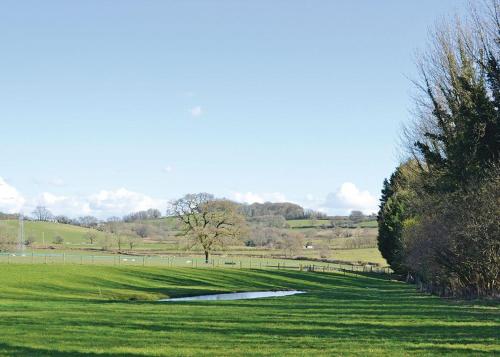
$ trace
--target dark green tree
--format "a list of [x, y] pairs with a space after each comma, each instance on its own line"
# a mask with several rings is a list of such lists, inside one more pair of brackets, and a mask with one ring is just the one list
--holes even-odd
[[415, 173], [415, 162], [410, 161], [399, 166], [391, 176], [389, 180], [384, 180], [380, 205], [380, 209], [377, 217], [378, 225], [378, 247], [382, 255], [387, 261], [393, 270], [398, 273], [405, 273], [406, 269], [404, 265], [404, 246], [403, 237], [405, 221], [412, 216], [411, 202], [415, 195], [414, 189]]
[[440, 33], [436, 36], [437, 44], [435, 52], [430, 54], [422, 73], [424, 96], [422, 112], [426, 113], [425, 123], [421, 123], [422, 136], [414, 143], [428, 178], [429, 189], [441, 192], [452, 192], [478, 182], [487, 177], [492, 167], [498, 162], [500, 154], [500, 118], [499, 114], [500, 94], [499, 88], [500, 74], [498, 63], [498, 34], [495, 41], [482, 41], [484, 48], [480, 51], [473, 51], [478, 47], [473, 38], [465, 36], [459, 29], [454, 33]]

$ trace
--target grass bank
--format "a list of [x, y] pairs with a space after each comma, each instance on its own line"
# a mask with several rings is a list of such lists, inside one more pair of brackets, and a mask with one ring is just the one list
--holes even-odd
[[[417, 293], [412, 286], [375, 277], [290, 271], [240, 270], [219, 269], [205, 270], [177, 268], [47, 265], [20, 265], [0, 265], [2, 284], [0, 291], [0, 355], [73, 356], [93, 356], [242, 355], [248, 356], [267, 355], [313, 356], [332, 355], [433, 355], [446, 353], [467, 356], [500, 353], [500, 307], [491, 303], [459, 303]], [[222, 292], [268, 290], [301, 289], [309, 293], [288, 297], [257, 300], [157, 303], [158, 298]]]

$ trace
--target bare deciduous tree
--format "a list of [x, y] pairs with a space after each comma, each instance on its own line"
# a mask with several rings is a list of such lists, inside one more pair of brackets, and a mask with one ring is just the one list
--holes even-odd
[[320, 258], [329, 258], [331, 253], [331, 251], [330, 246], [326, 243], [328, 242], [321, 242], [318, 247], [318, 251]]
[[130, 235], [126, 237], [127, 243], [131, 251], [132, 249], [133, 251], [134, 246], [136, 246], [140, 241], [141, 240], [137, 237], [132, 235]]
[[85, 233], [86, 240], [87, 238], [92, 246], [93, 243], [94, 245], [95, 240], [97, 237], [97, 235], [95, 231], [89, 230], [89, 231]]
[[88, 228], [97, 226], [99, 222], [99, 221], [96, 217], [92, 216], [83, 216], [78, 218], [78, 221], [81, 226], [86, 227]]
[[301, 251], [304, 245], [304, 235], [299, 232], [295, 232], [291, 231], [283, 234], [280, 244], [280, 246], [286, 256], [291, 256], [295, 255]]
[[144, 224], [139, 224], [133, 228], [133, 230], [139, 237], [144, 238], [148, 237], [150, 234], [150, 228], [148, 225]]
[[33, 211], [32, 213], [36, 220], [41, 221], [48, 221], [53, 218], [53, 216], [51, 212], [44, 206], [37, 206]]
[[190, 242], [192, 246], [199, 246], [204, 250], [206, 264], [208, 263], [209, 255], [212, 251], [218, 247], [222, 247], [232, 240], [239, 238], [245, 229], [245, 220], [236, 204], [230, 201], [223, 199], [215, 199], [213, 195], [205, 193], [189, 194], [180, 199], [171, 202], [170, 213], [179, 219], [183, 223], [185, 235], [190, 238]]

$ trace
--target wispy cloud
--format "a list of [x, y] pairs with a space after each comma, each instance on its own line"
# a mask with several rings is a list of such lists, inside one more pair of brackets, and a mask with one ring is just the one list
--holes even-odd
[[204, 112], [201, 106], [196, 106], [192, 108], [188, 111], [190, 112], [191, 116], [196, 117], [200, 117]]
[[33, 178], [33, 182], [37, 185], [54, 186], [60, 187], [65, 186], [66, 183], [65, 182], [62, 178], [58, 177], [53, 177], [51, 178]]
[[276, 202], [286, 202], [286, 198], [284, 194], [279, 192], [267, 193], [240, 192], [234, 192], [231, 194], [231, 198], [236, 201], [242, 203], [246, 203], [250, 204], [253, 203]]
[[48, 180], [47, 184], [48, 183], [49, 185], [58, 186], [63, 186], [65, 185], [65, 181], [62, 179], [58, 177]]

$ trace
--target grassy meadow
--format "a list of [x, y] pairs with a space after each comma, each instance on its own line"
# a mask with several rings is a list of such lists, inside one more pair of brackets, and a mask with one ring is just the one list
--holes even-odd
[[[498, 304], [477, 301], [473, 303], [447, 300], [419, 293], [411, 285], [387, 280], [383, 277], [330, 273], [266, 270], [209, 269], [59, 265], [11, 265], [1, 264], [2, 287], [0, 294], [0, 355], [67, 356], [195, 356], [203, 355], [289, 356], [372, 355], [387, 356], [444, 354], [469, 356], [500, 354], [500, 308]], [[274, 290], [299, 289], [308, 293], [284, 298], [270, 298], [255, 300], [158, 303], [160, 298], [224, 292]]]
[[[55, 245], [54, 241], [57, 236], [61, 236], [64, 240], [64, 245], [70, 245], [85, 246], [89, 242], [85, 235], [89, 230], [88, 228], [67, 224], [61, 224], [52, 222], [34, 221], [24, 221], [24, 235], [26, 239], [32, 238], [37, 245], [45, 244], [47, 246]], [[19, 222], [16, 220], [0, 220], [0, 225], [10, 229], [17, 233]], [[96, 230], [91, 230], [97, 235], [97, 239], [102, 238], [105, 234]]]

